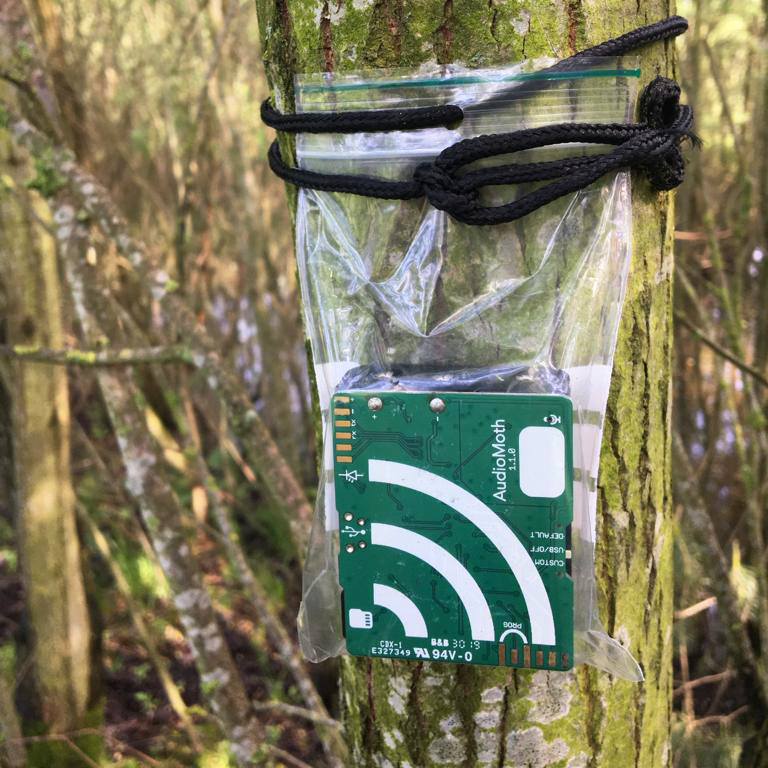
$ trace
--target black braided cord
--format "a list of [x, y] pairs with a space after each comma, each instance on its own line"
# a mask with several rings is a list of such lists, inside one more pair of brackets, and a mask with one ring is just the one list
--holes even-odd
[[[412, 199], [425, 197], [433, 206], [470, 225], [490, 225], [514, 221], [563, 196], [586, 187], [610, 171], [633, 168], [642, 171], [656, 190], [668, 190], [680, 185], [685, 174], [680, 144], [687, 138], [695, 141], [692, 108], [680, 104], [680, 88], [673, 80], [658, 76], [642, 91], [639, 104], [640, 122], [633, 124], [593, 124], [563, 123], [461, 140], [445, 149], [431, 162], [418, 165], [409, 181], [393, 181], [360, 175], [319, 173], [285, 165], [275, 140], [267, 155], [272, 172], [291, 184], [322, 191], [341, 192], [383, 199]], [[281, 115], [265, 100], [261, 110], [263, 122], [285, 132], [339, 133], [392, 131], [456, 125], [473, 106], [462, 109], [456, 105], [403, 109], [293, 114]], [[677, 15], [591, 47], [555, 64], [544, 72], [566, 71], [577, 68], [584, 57], [624, 55], [647, 44], [672, 38], [687, 31], [687, 21]], [[458, 173], [464, 166], [486, 158], [572, 142], [614, 146], [611, 151], [594, 155], [569, 157], [545, 162], [513, 163]], [[479, 201], [481, 187], [516, 184], [550, 181], [502, 206], [484, 206]], [[482, 102], [483, 109], [495, 100], [513, 98], [515, 86]], [[524, 93], [530, 95], [530, 83]]]
[[261, 118], [264, 123], [284, 132], [321, 133], [351, 133], [367, 131], [382, 132], [412, 130], [435, 127], [450, 127], [459, 124], [465, 115], [461, 107], [454, 105], [445, 105], [415, 108], [295, 114], [283, 114], [274, 109], [268, 99], [261, 104]]

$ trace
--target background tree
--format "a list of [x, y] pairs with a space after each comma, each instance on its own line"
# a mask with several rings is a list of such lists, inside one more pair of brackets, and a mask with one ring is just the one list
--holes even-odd
[[[599, 490], [597, 569], [601, 616], [609, 633], [616, 635], [639, 660], [647, 679], [640, 686], [616, 680], [584, 667], [568, 674], [374, 660], [345, 660], [342, 666], [343, 713], [355, 766], [455, 766], [637, 765], [657, 768], [670, 760], [669, 723], [671, 689], [672, 549], [669, 492], [670, 349], [672, 264], [670, 196], [651, 192], [644, 181], [636, 178], [633, 191], [634, 245], [632, 269], [622, 322], [605, 431]], [[370, 67], [414, 66], [429, 60], [486, 66], [537, 56], [562, 56], [669, 15], [668, 3], [607, 0], [559, 4], [531, 0], [511, 5], [494, 2], [462, 2], [318, 4], [295, 0], [257, 2], [268, 76], [288, 106], [293, 103], [292, 76], [297, 72], [341, 72]], [[642, 54], [643, 78], [674, 74], [672, 45], [660, 44]]]
[[[54, 731], [72, 730], [83, 725], [83, 717], [89, 700], [91, 631], [82, 572], [80, 546], [76, 528], [75, 499], [71, 479], [70, 452], [70, 413], [66, 370], [32, 362], [2, 370], [13, 399], [12, 411], [15, 518], [28, 612], [35, 685], [28, 687], [27, 692], [36, 691], [40, 718]], [[24, 179], [29, 170], [23, 157], [13, 149], [7, 131], [0, 134], [0, 153], [9, 172], [4, 183], [15, 186], [18, 195], [0, 191], [0, 266], [5, 276], [3, 301], [9, 320], [6, 331], [9, 342], [31, 348], [42, 346], [57, 348], [63, 346], [62, 299], [54, 239], [36, 223], [48, 217], [47, 208], [36, 195], [24, 189]]]

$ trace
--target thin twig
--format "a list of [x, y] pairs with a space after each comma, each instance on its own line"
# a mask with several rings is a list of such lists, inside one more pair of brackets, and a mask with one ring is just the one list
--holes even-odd
[[102, 735], [98, 729], [89, 728], [85, 728], [67, 733], [55, 733], [37, 736], [24, 736], [17, 738], [12, 738], [6, 739], [6, 744], [17, 743], [25, 744], [36, 743], [58, 742], [64, 744], [74, 752], [91, 768], [100, 768], [100, 766], [72, 741], [72, 738], [88, 735]]
[[692, 690], [688, 685], [690, 680], [689, 675], [689, 665], [687, 649], [687, 645], [684, 632], [681, 630], [681, 637], [679, 645], [679, 661], [683, 684], [683, 693], [684, 695], [683, 706], [685, 725], [685, 732], [686, 736], [691, 732], [695, 718], [695, 711], [694, 700]]
[[727, 125], [733, 140], [733, 150], [736, 155], [738, 170], [743, 172], [746, 164], [742, 150], [741, 152], [742, 143], [733, 118], [733, 114], [729, 104], [727, 90], [723, 80], [720, 68], [720, 64], [708, 42], [708, 38], [705, 34], [701, 39], [701, 43], [709, 64], [709, 68], [721, 103], [721, 115]]
[[314, 711], [304, 707], [297, 706], [284, 702], [272, 700], [264, 702], [253, 702], [253, 708], [256, 712], [265, 711], [270, 711], [289, 716], [299, 717], [315, 723], [338, 729], [343, 726], [340, 722], [332, 718], [323, 716]]
[[[688, 241], [692, 242], [707, 241], [710, 239], [710, 234], [706, 232], [691, 231], [683, 230], [674, 230], [674, 239], [677, 241]], [[731, 229], [723, 229], [715, 231], [714, 236], [718, 239], [726, 239], [732, 235]]]
[[288, 752], [276, 746], [267, 744], [265, 745], [267, 750], [275, 756], [280, 758], [285, 762], [297, 768], [312, 768], [312, 766]]
[[743, 705], [727, 715], [715, 715], [703, 717], [692, 722], [692, 729], [693, 729], [706, 725], [716, 724], [723, 725], [728, 725], [735, 719], [749, 710], [749, 705]]
[[72, 752], [74, 752], [85, 764], [91, 768], [100, 768], [99, 764], [91, 758], [74, 742], [70, 738], [63, 736], [58, 739], [68, 746]]
[[673, 695], [677, 696], [682, 694], [689, 690], [697, 688], [701, 686], [729, 679], [734, 677], [736, 673], [731, 668], [724, 671], [704, 676], [684, 682], [673, 690]]
[[18, 688], [21, 683], [32, 667], [35, 654], [34, 650], [28, 654], [18, 666], [13, 685], [14, 691]]
[[143, 763], [145, 763], [153, 768], [163, 768], [164, 763], [160, 762], [133, 746], [111, 735], [110, 739], [119, 750], [126, 753], [131, 754], [137, 759]]
[[90, 350], [78, 349], [51, 349], [38, 346], [20, 345], [0, 345], [0, 357], [8, 357], [30, 362], [83, 367], [103, 367], [165, 363], [181, 363], [193, 365], [192, 352], [180, 345], [115, 350], [109, 349]]
[[717, 598], [713, 596], [710, 596], [686, 608], [674, 611], [674, 619], [685, 619], [693, 616], [717, 604]]
[[762, 372], [740, 359], [734, 354], [707, 336], [687, 319], [681, 312], [677, 311], [674, 314], [676, 319], [685, 327], [700, 341], [740, 370], [754, 378], [757, 382], [763, 386], [768, 387], [768, 378]]

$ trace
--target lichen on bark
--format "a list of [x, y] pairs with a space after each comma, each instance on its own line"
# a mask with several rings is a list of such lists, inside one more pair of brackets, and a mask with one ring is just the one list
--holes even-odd
[[[604, 438], [599, 486], [597, 564], [600, 616], [608, 631], [631, 648], [647, 678], [642, 685], [619, 681], [584, 667], [568, 674], [345, 658], [341, 666], [341, 701], [354, 766], [365, 768], [421, 768], [491, 766], [582, 766], [659, 768], [669, 763], [669, 717], [671, 697], [672, 537], [669, 496], [669, 391], [672, 213], [668, 195], [652, 193], [642, 179], [633, 180], [633, 258], [617, 350]], [[284, 105], [292, 105], [292, 75], [298, 72], [338, 71], [456, 61], [472, 67], [511, 63], [524, 57], [561, 56], [671, 14], [670, 4], [661, 0], [467, 0], [461, 3], [451, 0], [341, 0], [328, 4], [318, 0], [257, 0], [267, 72]], [[640, 56], [643, 83], [659, 73], [673, 73], [672, 44], [653, 45]]]

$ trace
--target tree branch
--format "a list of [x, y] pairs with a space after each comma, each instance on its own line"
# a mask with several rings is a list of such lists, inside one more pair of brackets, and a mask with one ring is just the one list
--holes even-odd
[[284, 762], [287, 765], [293, 766], [295, 768], [312, 768], [312, 766], [283, 749], [274, 745], [265, 743], [264, 746], [273, 756], [278, 758]]
[[702, 717], [697, 719], [692, 722], [692, 730], [705, 725], [715, 725], [725, 726], [729, 725], [732, 721], [748, 711], [750, 706], [745, 704], [733, 711], [725, 715], [714, 715]]
[[82, 367], [102, 367], [139, 365], [159, 363], [176, 363], [193, 365], [193, 355], [188, 349], [180, 345], [115, 350], [109, 349], [88, 350], [84, 349], [52, 349], [36, 346], [20, 345], [0, 345], [0, 357], [14, 358], [22, 361]]
[[314, 723], [336, 729], [340, 729], [342, 725], [339, 721], [327, 716], [322, 716], [312, 710], [280, 701], [269, 701], [265, 702], [253, 702], [252, 705], [255, 712], [274, 712], [284, 715], [302, 718]]
[[693, 689], [705, 685], [730, 679], [736, 676], [736, 672], [730, 668], [723, 671], [707, 675], [684, 682], [673, 690], [673, 696], [678, 696], [685, 692], [686, 689]]
[[740, 370], [749, 375], [756, 381], [763, 386], [768, 387], [768, 378], [762, 372], [740, 359], [736, 355], [707, 336], [687, 319], [681, 312], [675, 310], [674, 317], [700, 341], [706, 346]]

